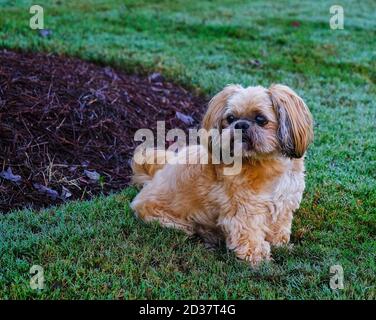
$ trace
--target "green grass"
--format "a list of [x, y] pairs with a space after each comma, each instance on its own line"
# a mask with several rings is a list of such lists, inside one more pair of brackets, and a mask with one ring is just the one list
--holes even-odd
[[[0, 47], [37, 51], [51, 51], [109, 64], [128, 71], [147, 72], [156, 69], [171, 79], [210, 95], [231, 82], [247, 85], [270, 85], [273, 81], [290, 85], [305, 99], [315, 118], [315, 141], [307, 155], [307, 187], [301, 207], [296, 213], [293, 225], [293, 249], [281, 248], [273, 252], [275, 261], [253, 270], [224, 249], [209, 252], [197, 241], [188, 238], [178, 231], [163, 229], [156, 225], [145, 225], [134, 219], [127, 202], [136, 194], [133, 188], [109, 197], [100, 197], [90, 202], [75, 202], [40, 212], [20, 211], [0, 217], [0, 298], [224, 298], [257, 299], [261, 298], [316, 299], [376, 299], [376, 109], [375, 102], [376, 58], [375, 48], [376, 28], [376, 6], [374, 1], [340, 1], [345, 11], [345, 29], [334, 31], [329, 28], [329, 11], [332, 1], [208, 1], [125, 1], [60, 1], [38, 1], [45, 7], [45, 27], [54, 31], [51, 38], [43, 38], [28, 28], [30, 1], [0, 1]], [[29, 269], [35, 263], [44, 267], [47, 288], [38, 292], [29, 288]], [[329, 267], [335, 264], [343, 265], [345, 289], [332, 291], [329, 286]], [[261, 60], [262, 66], [255, 69], [250, 62], [254, 59]], [[300, 27], [291, 26], [292, 21], [300, 21]]]

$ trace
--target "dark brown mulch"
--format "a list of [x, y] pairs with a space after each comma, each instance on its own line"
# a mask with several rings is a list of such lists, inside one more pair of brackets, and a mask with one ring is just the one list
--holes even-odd
[[[135, 131], [142, 128], [156, 129], [156, 120], [166, 120], [166, 129], [178, 127], [185, 130], [198, 124], [206, 105], [204, 99], [196, 96], [181, 87], [165, 81], [161, 75], [153, 74], [148, 77], [129, 75], [115, 71], [109, 67], [103, 67], [76, 59], [44, 54], [18, 53], [2, 50], [0, 54], [0, 212], [6, 212], [15, 208], [30, 207], [35, 209], [75, 199], [88, 199], [100, 193], [107, 194], [125, 188], [130, 180], [130, 171], [129, 162], [136, 144], [133, 139]], [[189, 123], [191, 116], [195, 123]]]

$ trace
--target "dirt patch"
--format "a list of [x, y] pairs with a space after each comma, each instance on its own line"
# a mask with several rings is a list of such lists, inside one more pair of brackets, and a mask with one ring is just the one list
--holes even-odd
[[206, 102], [202, 97], [198, 97], [179, 86], [165, 81], [161, 75], [155, 74], [145, 77], [117, 72], [109, 67], [103, 67], [76, 59], [44, 54], [17, 53], [4, 50], [0, 52], [0, 212], [6, 212], [15, 208], [30, 207], [35, 209], [75, 199], [88, 199], [100, 193], [107, 194], [125, 188], [130, 182], [130, 170], [129, 163], [136, 145], [133, 139], [135, 131], [141, 128], [155, 129], [157, 120], [166, 120], [166, 129], [178, 127], [184, 130], [198, 125], [206, 106]]

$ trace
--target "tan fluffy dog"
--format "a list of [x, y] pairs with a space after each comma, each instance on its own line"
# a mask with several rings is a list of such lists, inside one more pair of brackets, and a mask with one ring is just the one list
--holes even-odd
[[[289, 243], [293, 213], [300, 205], [305, 184], [304, 179], [304, 154], [313, 137], [312, 117], [304, 101], [289, 87], [281, 85], [273, 85], [267, 89], [261, 86], [244, 88], [238, 85], [228, 85], [209, 102], [208, 110], [203, 120], [203, 129], [212, 129], [239, 128], [243, 131], [243, 162], [240, 174], [230, 176], [223, 173], [224, 164], [140, 164], [133, 163], [134, 182], [144, 187], [131, 204], [138, 217], [147, 222], [157, 220], [164, 226], [178, 228], [189, 234], [198, 234], [209, 243], [215, 243], [223, 239], [229, 249], [234, 250], [237, 257], [247, 260], [253, 265], [270, 258], [270, 246]], [[201, 147], [190, 147], [189, 152], [209, 152]], [[167, 157], [179, 157], [167, 152]], [[159, 158], [158, 152], [153, 155]]]

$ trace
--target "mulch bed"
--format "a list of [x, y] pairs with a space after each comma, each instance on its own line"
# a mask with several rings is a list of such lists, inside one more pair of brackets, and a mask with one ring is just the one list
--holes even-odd
[[36, 209], [76, 199], [89, 199], [98, 194], [108, 194], [126, 187], [130, 181], [130, 168], [129, 163], [136, 145], [133, 138], [136, 131], [141, 128], [150, 128], [155, 130], [157, 120], [166, 120], [166, 129], [175, 128], [187, 129], [198, 125], [206, 106], [206, 101], [181, 87], [164, 80], [162, 75], [155, 73], [148, 76], [129, 75], [115, 70], [79, 60], [50, 54], [19, 53], [4, 50], [0, 52], [0, 212], [26, 207]]

